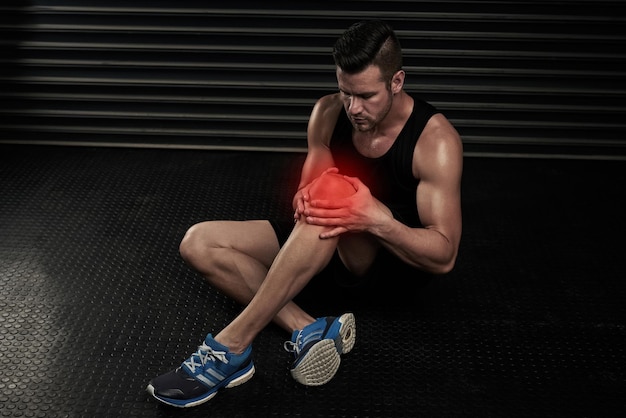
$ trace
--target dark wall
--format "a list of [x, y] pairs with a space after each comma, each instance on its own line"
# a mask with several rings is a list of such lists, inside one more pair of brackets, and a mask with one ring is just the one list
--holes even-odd
[[409, 1], [249, 2], [80, 0], [13, 0], [0, 4], [2, 39], [2, 70], [0, 74], [0, 142], [192, 147], [285, 150], [304, 150], [307, 117], [316, 98], [337, 89], [330, 51], [335, 38], [354, 21], [377, 16], [390, 22], [399, 34], [405, 53], [407, 90], [435, 104], [454, 122], [463, 137], [467, 154], [531, 154], [624, 157], [626, 153], [626, 19], [617, 1], [527, 1], [505, 2], [479, 1]]

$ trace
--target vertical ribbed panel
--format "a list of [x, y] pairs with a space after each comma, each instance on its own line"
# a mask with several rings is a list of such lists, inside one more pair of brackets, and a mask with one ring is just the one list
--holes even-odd
[[398, 33], [404, 48], [407, 90], [430, 101], [447, 114], [461, 132], [467, 152], [626, 156], [626, 20], [618, 2], [594, 1], [466, 1], [460, 2], [432, 1], [240, 2], [176, 1], [36, 0], [4, 2], [0, 7], [3, 29], [0, 115], [1, 142], [87, 143], [94, 144], [304, 150], [306, 123], [315, 98], [337, 89], [330, 51], [335, 38], [348, 26], [359, 19], [378, 17], [389, 21]]

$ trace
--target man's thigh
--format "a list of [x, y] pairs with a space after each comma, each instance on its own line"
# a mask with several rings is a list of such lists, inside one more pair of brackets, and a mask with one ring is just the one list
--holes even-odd
[[189, 231], [202, 245], [208, 248], [232, 248], [248, 255], [256, 259], [269, 267], [272, 263], [280, 248], [274, 229], [268, 220], [249, 220], [243, 221], [221, 220], [215, 221], [207, 221], [196, 224]]
[[373, 264], [380, 248], [380, 243], [371, 235], [363, 233], [357, 233], [355, 234], [343, 234], [340, 238], [338, 245], [338, 253], [341, 260], [345, 267], [355, 276], [364, 276], [369, 270]]

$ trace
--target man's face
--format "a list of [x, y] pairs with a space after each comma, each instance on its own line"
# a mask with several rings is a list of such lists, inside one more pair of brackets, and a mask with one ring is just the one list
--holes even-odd
[[371, 65], [361, 72], [356, 74], [348, 74], [337, 68], [336, 74], [340, 93], [343, 101], [345, 110], [352, 124], [357, 131], [365, 132], [373, 130], [387, 115], [391, 107], [393, 95], [389, 88], [388, 83], [382, 79], [380, 69], [376, 66]]

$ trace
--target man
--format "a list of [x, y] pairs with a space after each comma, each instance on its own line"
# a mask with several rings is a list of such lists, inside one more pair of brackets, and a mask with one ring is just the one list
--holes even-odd
[[[202, 345], [179, 368], [151, 380], [147, 390], [159, 401], [179, 407], [193, 406], [208, 401], [221, 389], [247, 382], [254, 373], [251, 344], [260, 331], [272, 321], [292, 334], [284, 346], [296, 355], [290, 373], [299, 382], [306, 385], [323, 385], [334, 377], [342, 354], [349, 352], [355, 343], [356, 331], [354, 314], [346, 313], [338, 317], [313, 318], [292, 301], [314, 276], [331, 263], [337, 263], [352, 280], [364, 279], [383, 261], [400, 267], [435, 275], [449, 272], [455, 264], [462, 230], [460, 191], [463, 159], [462, 143], [457, 132], [447, 119], [433, 107], [405, 92], [401, 48], [393, 30], [384, 21], [372, 20], [354, 24], [338, 39], [333, 49], [339, 92], [322, 97], [314, 105], [307, 130], [308, 152], [302, 169], [299, 187], [293, 199], [294, 219], [288, 222], [261, 220], [239, 221], [212, 221], [196, 224], [188, 230], [180, 245], [181, 256], [216, 288], [245, 306], [242, 312], [216, 335], [209, 334]], [[411, 284], [404, 281], [397, 286], [402, 289]]]

